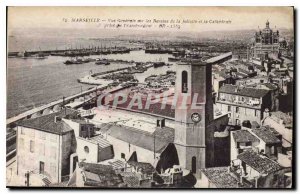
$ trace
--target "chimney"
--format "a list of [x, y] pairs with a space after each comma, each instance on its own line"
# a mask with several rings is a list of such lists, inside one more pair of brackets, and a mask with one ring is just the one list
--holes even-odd
[[54, 118], [54, 122], [57, 123], [57, 122], [62, 120], [61, 117], [55, 116]]
[[157, 127], [163, 128], [164, 126], [165, 128], [165, 119], [163, 118], [158, 118], [157, 121]]
[[66, 112], [65, 101], [65, 97], [63, 95], [63, 105], [62, 105], [64, 109], [65, 116], [66, 116]]
[[263, 115], [264, 117], [265, 118], [270, 116], [270, 113], [268, 108], [267, 107], [264, 111]]
[[255, 177], [255, 188], [258, 188], [258, 177]]

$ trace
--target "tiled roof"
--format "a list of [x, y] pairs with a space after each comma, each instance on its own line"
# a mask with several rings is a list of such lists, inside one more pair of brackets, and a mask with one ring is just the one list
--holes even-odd
[[[164, 108], [162, 108], [163, 104], [162, 103], [158, 103], [150, 104], [149, 108], [145, 108], [147, 101], [148, 100], [142, 99], [142, 106], [143, 108], [141, 109], [140, 110], [138, 106], [132, 106], [130, 109], [130, 110], [137, 111], [154, 114], [167, 117], [174, 118], [175, 118], [175, 110], [173, 106], [169, 104], [166, 104]], [[121, 108], [128, 109], [128, 108], [132, 99], [131, 97], [128, 97], [126, 102], [123, 103], [118, 105], [117, 107]], [[113, 100], [108, 103], [109, 105], [113, 105]]]
[[222, 70], [218, 72], [219, 76], [223, 77], [224, 78], [230, 78], [231, 77], [227, 72], [226, 74], [226, 70]]
[[255, 67], [256, 68], [262, 71], [263, 69], [264, 71], [265, 67], [261, 65], [254, 65]]
[[240, 72], [235, 72], [236, 76], [240, 78], [247, 78], [249, 76], [245, 74]]
[[70, 109], [66, 109], [66, 113], [65, 115], [65, 110], [62, 110], [59, 112], [52, 113], [50, 114], [35, 118], [24, 120], [17, 123], [18, 126], [21, 126], [47, 132], [57, 134], [63, 134], [73, 130], [70, 126], [63, 121], [61, 120], [57, 120], [59, 121], [55, 122], [55, 117], [66, 118], [78, 117], [77, 116], [77, 111]]
[[233, 132], [232, 132], [234, 140], [237, 142], [245, 143], [248, 142], [259, 142], [259, 139], [249, 132], [250, 131], [244, 130], [238, 130]]
[[102, 123], [98, 125], [97, 126], [97, 127], [101, 133], [105, 133], [110, 129], [112, 124], [110, 123]]
[[287, 126], [288, 127], [292, 127], [293, 121], [293, 120], [292, 116], [287, 115], [287, 114], [280, 111], [276, 111], [278, 112], [271, 112], [271, 118], [276, 118], [281, 119], [283, 120], [283, 124]]
[[263, 97], [269, 93], [269, 90], [260, 89], [252, 88], [248, 88], [244, 87], [242, 88], [238, 88], [238, 86], [226, 84], [227, 85], [223, 85], [219, 90], [220, 93], [234, 94], [236, 95], [252, 97], [258, 98]]
[[140, 183], [138, 176], [137, 177], [136, 173], [130, 172], [121, 172], [120, 175], [121, 175], [124, 182], [128, 187], [135, 188], [139, 187], [139, 183]]
[[86, 171], [98, 174], [108, 173], [112, 173], [113, 175], [114, 171], [113, 168], [109, 165], [105, 165], [101, 164], [93, 163], [80, 162], [79, 165], [79, 167], [83, 169], [85, 171]]
[[276, 162], [272, 160], [265, 156], [260, 155], [252, 150], [247, 150], [237, 156], [237, 158], [243, 161], [244, 162], [259, 173], [268, 174], [275, 171], [282, 169], [283, 167], [281, 166]]
[[99, 135], [92, 137], [87, 140], [98, 145], [99, 147], [104, 148], [111, 146], [111, 144], [109, 142]]
[[253, 129], [261, 127], [260, 126], [260, 124], [258, 122], [254, 121], [251, 122], [252, 128]]
[[158, 137], [165, 140], [166, 141], [170, 143], [173, 143], [174, 141], [174, 137], [175, 133], [173, 128], [167, 127], [162, 127], [164, 128], [158, 127], [157, 126], [153, 134], [157, 137]]
[[62, 181], [64, 182], [57, 183], [53, 183], [49, 184], [49, 187], [71, 187], [68, 185], [68, 181]]
[[91, 123], [90, 124], [87, 120], [83, 119], [81, 119], [75, 118], [77, 119], [72, 119], [72, 121], [73, 121], [80, 124], [85, 124], [85, 125], [89, 124], [90, 125], [95, 125]]
[[125, 167], [126, 163], [125, 161], [117, 160], [119, 159], [114, 159], [114, 161], [107, 162], [114, 168], [112, 169], [116, 170], [123, 169]]
[[241, 68], [238, 68], [238, 70], [241, 74], [242, 73], [249, 75], [253, 74], [253, 72], [248, 71]]
[[[143, 131], [136, 129], [135, 128], [122, 125], [118, 125], [110, 124], [110, 128], [107, 133], [107, 134], [113, 137], [136, 146], [152, 151], [154, 151], [154, 141], [155, 143], [155, 152], [157, 153], [161, 153], [168, 145], [171, 142], [162, 137], [158, 136], [155, 135], [155, 142], [154, 139], [154, 135], [148, 132]], [[174, 136], [174, 130], [171, 131], [173, 138]], [[170, 132], [170, 130], [167, 131]]]
[[269, 83], [264, 83], [266, 84], [262, 84], [265, 85], [267, 87], [271, 90], [276, 90], [278, 88], [275, 84]]
[[200, 170], [206, 175], [206, 176], [209, 180], [211, 182], [218, 188], [244, 188], [248, 186], [246, 185], [240, 184], [238, 178], [230, 172], [229, 173], [228, 167], [216, 167], [212, 168], [208, 168]]
[[142, 173], [149, 175], [150, 175], [156, 171], [154, 167], [149, 163], [139, 162], [132, 161], [128, 161], [128, 164], [137, 168], [140, 168]]
[[255, 134], [265, 142], [265, 143], [270, 144], [275, 143], [279, 143], [281, 142], [271, 130], [264, 127], [258, 129], [254, 129], [252, 130], [254, 134]]
[[86, 185], [84, 186], [101, 187], [122, 187], [126, 186], [124, 184], [121, 176], [116, 174], [112, 167], [113, 166], [98, 164], [81, 162], [79, 165], [83, 170], [87, 179], [84, 184]]

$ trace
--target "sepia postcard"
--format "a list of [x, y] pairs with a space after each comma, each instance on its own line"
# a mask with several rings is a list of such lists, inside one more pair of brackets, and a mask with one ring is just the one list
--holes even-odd
[[114, 7], [96, 6], [92, 7], [8, 6], [7, 11], [7, 62], [6, 169], [6, 186], [10, 188], [27, 187], [50, 188], [54, 187], [102, 189], [106, 188], [199, 189], [256, 189], [295, 188], [294, 127], [294, 43], [294, 7]]

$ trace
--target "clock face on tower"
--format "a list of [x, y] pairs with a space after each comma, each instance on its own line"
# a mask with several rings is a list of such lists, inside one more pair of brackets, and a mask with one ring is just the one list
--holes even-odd
[[195, 123], [197, 123], [201, 121], [201, 115], [198, 113], [192, 113], [191, 116], [191, 120]]

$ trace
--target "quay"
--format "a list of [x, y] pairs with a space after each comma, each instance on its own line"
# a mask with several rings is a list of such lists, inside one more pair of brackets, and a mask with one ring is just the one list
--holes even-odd
[[152, 62], [150, 63], [145, 63], [137, 67], [129, 67], [121, 68], [109, 71], [97, 73], [90, 74], [78, 79], [78, 82], [81, 83], [93, 85], [108, 85], [113, 83], [113, 80], [102, 79], [103, 76], [108, 75], [115, 73], [127, 72], [133, 74], [137, 73], [141, 73], [148, 69], [148, 68], [153, 67], [153, 63]]
[[221, 55], [207, 59], [206, 62], [213, 65], [213, 64], [220, 63], [221, 63], [228, 60], [232, 58], [232, 52], [229, 52], [225, 53]]
[[68, 57], [96, 55], [104, 54], [102, 55], [111, 54], [116, 54], [131, 53], [129, 52], [137, 49], [132, 48], [118, 47], [104, 48], [94, 47], [92, 48], [70, 49], [51, 50], [35, 51], [14, 52], [8, 52], [8, 57], [20, 57], [28, 56], [26, 57], [32, 56], [37, 54], [41, 54], [47, 56], [51, 55], [54, 56], [64, 56]]
[[[55, 110], [61, 107], [64, 103], [66, 104], [71, 103], [77, 100], [79, 100], [80, 97], [84, 97], [86, 99], [85, 102], [90, 101], [96, 98], [100, 95], [101, 95], [103, 90], [107, 88], [106, 84], [105, 86], [99, 87], [95, 87], [84, 92], [67, 97], [64, 99], [57, 100], [41, 106], [27, 111], [18, 115], [14, 117], [12, 117], [6, 120], [7, 126], [8, 126], [18, 121], [23, 119], [27, 119], [31, 118], [34, 114], [38, 113], [42, 114], [47, 110]], [[119, 86], [121, 87], [116, 87], [109, 90], [105, 90], [106, 93], [112, 93], [116, 92], [125, 88], [125, 86], [123, 87]]]

